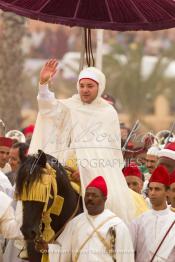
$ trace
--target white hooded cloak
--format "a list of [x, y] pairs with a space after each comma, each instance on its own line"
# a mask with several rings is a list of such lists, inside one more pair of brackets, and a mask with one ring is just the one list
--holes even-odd
[[36, 153], [38, 149], [42, 149], [46, 153], [53, 155], [63, 164], [74, 154], [76, 155], [81, 180], [82, 192], [84, 196], [85, 189], [91, 180], [100, 175], [104, 177], [108, 188], [108, 198], [105, 206], [126, 222], [128, 222], [132, 219], [134, 212], [134, 206], [124, 177], [122, 173], [123, 163], [123, 159], [121, 149], [121, 142], [120, 129], [117, 111], [101, 97], [105, 87], [106, 80], [104, 75], [98, 68], [90, 67], [81, 71], [78, 79], [77, 86], [79, 92], [79, 81], [84, 78], [92, 79], [98, 83], [98, 94], [95, 100], [89, 104], [82, 102], [79, 94], [75, 95], [70, 98], [62, 100], [57, 100], [53, 92], [49, 91], [47, 85], [39, 87], [39, 96], [38, 94], [39, 111], [34, 132], [31, 143], [29, 153]]

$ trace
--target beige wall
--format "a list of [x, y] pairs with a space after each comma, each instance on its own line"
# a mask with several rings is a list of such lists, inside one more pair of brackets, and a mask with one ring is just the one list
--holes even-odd
[[[175, 120], [175, 116], [171, 115], [170, 112], [170, 107], [168, 102], [166, 98], [162, 95], [160, 95], [156, 100], [154, 106], [154, 114], [152, 115], [147, 115], [143, 117], [143, 124], [145, 128], [145, 129], [152, 130], [156, 132], [166, 129], [170, 129], [170, 127]], [[129, 116], [126, 114], [119, 114], [119, 118], [120, 122], [123, 122], [130, 126], [129, 120]]]

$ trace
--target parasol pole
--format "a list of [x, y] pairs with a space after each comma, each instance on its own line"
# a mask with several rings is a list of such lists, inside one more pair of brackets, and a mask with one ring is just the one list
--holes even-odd
[[80, 59], [79, 70], [79, 74], [82, 69], [83, 69], [85, 56], [85, 37], [84, 28], [80, 28], [82, 37], [81, 47], [80, 54]]
[[103, 38], [104, 30], [102, 29], [97, 29], [97, 40], [96, 55], [96, 67], [101, 70], [102, 70], [102, 65], [103, 61], [102, 63], [103, 54], [102, 51], [103, 53]]

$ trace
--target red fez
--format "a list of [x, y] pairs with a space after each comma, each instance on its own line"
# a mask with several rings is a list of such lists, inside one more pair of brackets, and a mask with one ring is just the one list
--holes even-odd
[[31, 124], [32, 125], [30, 125], [25, 128], [24, 128], [23, 132], [25, 136], [26, 135], [30, 133], [33, 133], [34, 129], [35, 126]]
[[12, 147], [13, 141], [11, 138], [4, 137], [0, 137], [0, 146], [2, 146], [10, 148]]
[[86, 189], [92, 187], [99, 189], [103, 194], [106, 198], [107, 194], [107, 186], [105, 181], [103, 177], [101, 176], [99, 176], [97, 177], [90, 182], [86, 188]]
[[134, 147], [134, 145], [130, 140], [127, 145], [127, 149], [133, 149]]
[[150, 178], [149, 183], [153, 182], [157, 182], [166, 185], [164, 186], [169, 186], [170, 184], [170, 176], [167, 170], [163, 165], [159, 165], [154, 171], [152, 174], [152, 176]]
[[164, 148], [158, 152], [158, 156], [161, 157], [165, 157], [169, 158], [173, 160], [175, 160], [175, 142], [170, 142], [172, 143], [168, 143], [165, 147], [166, 148]]
[[175, 169], [170, 175], [170, 185], [174, 183], [175, 183]]
[[130, 176], [135, 176], [140, 178], [141, 180], [142, 178], [142, 174], [138, 167], [135, 165], [136, 166], [132, 166], [124, 167], [123, 170], [122, 170], [125, 177]]

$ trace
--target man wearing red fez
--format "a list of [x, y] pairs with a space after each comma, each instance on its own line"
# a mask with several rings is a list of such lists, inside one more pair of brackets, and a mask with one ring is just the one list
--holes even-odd
[[4, 137], [0, 137], [0, 191], [2, 191], [11, 196], [13, 195], [14, 191], [8, 178], [7, 177], [4, 173], [6, 172], [6, 173], [10, 171], [11, 169], [9, 163], [8, 165], [9, 156], [9, 152], [12, 145], [12, 140], [9, 138]]
[[136, 219], [131, 223], [131, 233], [133, 240], [134, 247], [136, 255], [135, 262], [147, 262], [160, 261], [173, 262], [175, 257], [175, 214], [167, 206], [167, 197], [169, 194], [170, 177], [167, 170], [164, 166], [160, 165], [154, 170], [149, 181], [148, 188], [149, 186], [148, 196], [152, 205], [152, 209], [146, 212]]
[[123, 173], [124, 175], [129, 188], [136, 192], [136, 193], [141, 194], [142, 189], [143, 185], [143, 181], [142, 174], [139, 168], [135, 165], [136, 166], [128, 166], [123, 169]]
[[[11, 197], [13, 196], [14, 191], [12, 186], [9, 180], [5, 174], [11, 171], [10, 165], [8, 164], [9, 156], [9, 152], [12, 145], [12, 139], [4, 137], [0, 137], [0, 191], [1, 191], [7, 194]], [[2, 249], [4, 245], [5, 241], [1, 235], [0, 239], [0, 257], [1, 255], [2, 253]], [[1, 204], [3, 200], [1, 198]], [[1, 261], [1, 257], [0, 258], [0, 262]], [[1, 206], [0, 208], [1, 210]]]
[[11, 147], [13, 143], [13, 140], [9, 138], [4, 137], [0, 137], [0, 170], [5, 173], [9, 172], [10, 170], [10, 166], [7, 164], [9, 159], [9, 152]]
[[26, 138], [27, 139], [31, 139], [32, 135], [34, 131], [34, 127], [36, 127], [32, 124], [28, 126], [23, 129], [23, 132]]
[[[94, 180], [90, 182], [86, 188], [84, 201], [87, 211], [79, 215], [69, 222], [63, 232], [56, 241], [59, 245], [44, 245], [44, 249], [48, 250], [49, 254], [49, 258], [51, 262], [66, 261], [64, 262], [73, 261], [82, 262], [97, 261], [110, 262], [108, 261], [127, 262], [134, 262], [134, 255], [131, 237], [128, 229], [124, 222], [108, 209], [105, 209], [105, 203], [108, 196], [108, 191], [106, 183], [102, 176], [97, 176]], [[39, 249], [43, 249], [43, 245], [39, 244]]]
[[169, 197], [171, 205], [170, 207], [171, 211], [175, 212], [175, 171], [173, 171], [173, 172], [170, 176], [170, 190]]
[[158, 165], [160, 164], [165, 166], [170, 174], [175, 170], [175, 142], [170, 142], [172, 143], [169, 143], [162, 149], [158, 152], [159, 161], [158, 159]]
[[11, 172], [9, 172], [6, 174], [8, 178], [12, 185], [16, 184], [15, 183], [16, 178], [18, 170], [20, 166], [27, 158], [27, 156], [29, 145], [26, 143], [25, 143], [18, 142], [13, 144], [10, 150], [9, 157], [9, 163], [11, 167]]

